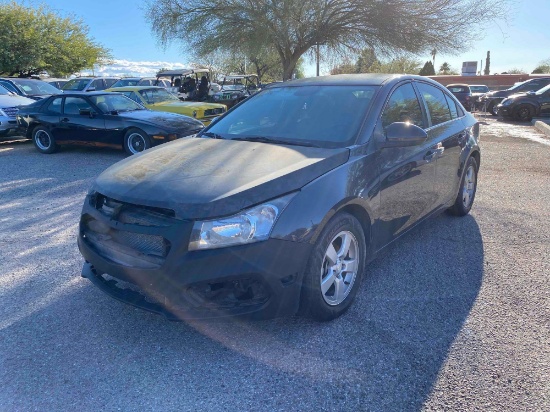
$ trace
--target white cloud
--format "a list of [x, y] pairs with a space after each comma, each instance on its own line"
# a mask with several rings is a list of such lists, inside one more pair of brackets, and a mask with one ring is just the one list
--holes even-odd
[[[155, 76], [158, 71], [162, 68], [173, 69], [187, 68], [186, 64], [172, 62], [158, 61], [134, 61], [115, 59], [112, 65], [109, 65], [96, 68], [93, 73], [97, 76], [106, 76], [129, 75], [139, 77], [150, 77]], [[80, 72], [83, 75], [91, 75], [92, 71], [90, 70]]]

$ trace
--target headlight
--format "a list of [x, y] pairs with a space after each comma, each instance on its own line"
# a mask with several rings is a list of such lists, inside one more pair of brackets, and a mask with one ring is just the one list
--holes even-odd
[[512, 104], [513, 100], [514, 99], [505, 98], [507, 99], [504, 99], [501, 103], [502, 106], [507, 106], [511, 104]]
[[252, 243], [268, 239], [275, 223], [277, 219], [296, 193], [291, 194], [251, 208], [233, 216], [206, 221], [199, 221], [195, 222], [192, 233], [189, 246], [189, 250], [209, 249], [225, 247], [242, 244]]

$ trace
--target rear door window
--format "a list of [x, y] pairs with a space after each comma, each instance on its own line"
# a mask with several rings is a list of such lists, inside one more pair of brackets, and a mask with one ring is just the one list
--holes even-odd
[[457, 106], [453, 99], [449, 96], [445, 94], [445, 97], [447, 101], [450, 111], [452, 119], [455, 119], [459, 117]]
[[432, 125], [433, 126], [449, 121], [452, 119], [448, 103], [443, 91], [434, 86], [421, 82], [417, 82], [418, 88], [427, 106]]
[[90, 87], [96, 88], [94, 89], [97, 91], [106, 89], [104, 84], [103, 79], [97, 79], [93, 81]]
[[113, 84], [117, 82], [117, 79], [104, 79], [105, 85], [106, 83], [106, 88], [110, 88]]
[[61, 111], [62, 97], [57, 97], [50, 102], [46, 109], [47, 113], [50, 114], [61, 114]]

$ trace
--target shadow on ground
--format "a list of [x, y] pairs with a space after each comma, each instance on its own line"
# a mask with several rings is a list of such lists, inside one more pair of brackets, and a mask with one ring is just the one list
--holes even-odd
[[5, 410], [27, 409], [58, 410], [74, 409], [217, 410], [419, 410], [429, 394], [459, 332], [468, 339], [467, 318], [480, 288], [483, 275], [483, 243], [476, 220], [470, 216], [460, 219], [442, 215], [423, 224], [388, 249], [370, 265], [355, 304], [345, 316], [327, 324], [295, 318], [259, 322], [221, 321], [174, 323], [115, 301], [78, 276], [82, 262], [74, 241], [82, 198], [95, 174], [124, 155], [108, 151], [101, 158], [93, 149], [71, 149], [47, 158], [70, 163], [70, 173], [60, 173], [53, 160], [43, 160], [18, 172], [16, 180], [0, 179], [0, 196], [10, 193], [10, 201], [0, 212], [11, 218], [0, 220], [4, 231], [0, 238], [1, 245], [26, 242], [24, 249], [4, 257], [4, 285], [1, 289], [0, 367], [0, 402]]

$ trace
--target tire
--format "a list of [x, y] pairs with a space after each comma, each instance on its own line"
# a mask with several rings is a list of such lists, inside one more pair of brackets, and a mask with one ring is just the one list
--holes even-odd
[[487, 111], [491, 113], [491, 115], [496, 116], [498, 116], [498, 111], [497, 107], [499, 103], [495, 101], [492, 102], [488, 104], [490, 105], [487, 107]]
[[146, 133], [139, 129], [129, 129], [126, 133], [124, 137], [124, 148], [126, 152], [130, 155], [132, 155], [143, 152], [151, 147], [151, 141]]
[[448, 209], [449, 213], [456, 216], [464, 216], [469, 213], [474, 202], [475, 196], [477, 189], [478, 164], [474, 158], [470, 157], [466, 164], [465, 171], [463, 175], [457, 197], [453, 206]]
[[531, 105], [527, 104], [520, 104], [514, 111], [514, 118], [519, 121], [531, 121], [533, 117], [535, 111], [533, 107]]
[[[357, 219], [348, 213], [339, 213], [332, 218], [321, 233], [314, 247], [306, 268], [304, 276], [300, 306], [300, 314], [319, 321], [326, 321], [334, 319], [343, 314], [351, 305], [359, 288], [364, 271], [366, 256], [366, 248], [364, 232], [361, 225]], [[348, 249], [344, 245], [344, 239], [348, 239]]]
[[46, 154], [51, 154], [57, 151], [59, 147], [56, 143], [54, 138], [49, 130], [42, 126], [38, 126], [33, 130], [32, 135], [32, 139], [35, 146], [39, 152]]

